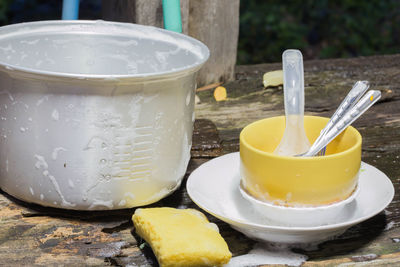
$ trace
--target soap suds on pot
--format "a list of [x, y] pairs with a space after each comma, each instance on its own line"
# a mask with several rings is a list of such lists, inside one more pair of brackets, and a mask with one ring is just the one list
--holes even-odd
[[52, 153], [52, 159], [55, 160], [57, 159], [58, 155], [59, 152], [63, 151], [67, 151], [65, 148], [61, 147], [58, 147], [54, 148], [54, 149]]
[[62, 193], [59, 185], [55, 177], [49, 173], [48, 169], [49, 167], [44, 157], [40, 155], [36, 154], [34, 156], [36, 160], [35, 167], [36, 169], [40, 169], [43, 168], [43, 176], [48, 178], [55, 189], [57, 193], [61, 199], [61, 205], [64, 207], [73, 207], [76, 205], [75, 204], [68, 201], [67, 201]]

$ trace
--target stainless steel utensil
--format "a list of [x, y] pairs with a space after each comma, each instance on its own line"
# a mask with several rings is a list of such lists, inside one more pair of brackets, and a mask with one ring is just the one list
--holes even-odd
[[[361, 97], [362, 97], [369, 87], [369, 82], [367, 81], [357, 81], [353, 86], [352, 88], [345, 98], [341, 103], [325, 127], [321, 132], [321, 133], [315, 142], [319, 142], [319, 139], [323, 138], [324, 134], [328, 132], [341, 117], [358, 102]], [[324, 155], [326, 150], [326, 146], [325, 148], [324, 146], [318, 154], [319, 155]]]
[[[296, 155], [303, 157], [308, 157], [316, 155], [319, 151], [325, 147], [337, 136], [350, 125], [367, 110], [376, 102], [381, 98], [381, 92], [377, 90], [371, 90], [364, 95], [356, 104], [345, 112], [339, 111], [338, 114], [342, 114], [342, 116], [339, 116], [334, 119], [335, 122], [330, 125], [328, 130], [322, 132], [320, 136], [317, 140], [306, 153]], [[357, 98], [360, 91], [365, 89], [358, 89], [353, 92], [351, 92], [354, 97], [350, 97], [349, 99]], [[349, 106], [345, 104], [344, 107]]]

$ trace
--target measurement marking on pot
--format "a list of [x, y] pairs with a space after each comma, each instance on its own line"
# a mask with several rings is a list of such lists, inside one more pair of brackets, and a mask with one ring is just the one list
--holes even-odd
[[151, 125], [147, 125], [143, 126], [139, 126], [135, 127], [136, 130], [147, 129], [148, 129], [152, 130], [153, 128], [153, 126]]
[[147, 162], [151, 160], [153, 158], [151, 157], [143, 157], [141, 158], [133, 158], [131, 161], [132, 164], [139, 163]]
[[84, 149], [85, 150], [94, 149], [98, 147], [104, 147], [103, 144], [103, 143], [106, 144], [107, 142], [106, 140], [101, 137], [95, 136], [91, 138], [88, 143]]
[[134, 177], [138, 178], [143, 177], [143, 178], [145, 177], [149, 177], [151, 173], [151, 171], [149, 170], [145, 170], [147, 171], [136, 171], [136, 172], [131, 174], [130, 178]]
[[152, 145], [152, 142], [148, 142], [150, 143], [144, 143], [136, 144], [135, 147], [136, 151], [143, 151], [151, 149], [152, 148], [148, 148]]
[[144, 157], [151, 156], [153, 154], [153, 150], [149, 150], [151, 149], [148, 150], [136, 151], [131, 152], [133, 153], [131, 154], [137, 157]]
[[151, 172], [149, 171], [142, 171], [144, 172], [139, 172], [133, 173], [129, 172], [125, 173], [121, 173], [114, 176], [114, 179], [117, 180], [143, 180], [149, 177], [150, 177]]
[[150, 164], [142, 164], [140, 165], [133, 165], [131, 169], [131, 170], [135, 171], [139, 171], [148, 170], [150, 166]]

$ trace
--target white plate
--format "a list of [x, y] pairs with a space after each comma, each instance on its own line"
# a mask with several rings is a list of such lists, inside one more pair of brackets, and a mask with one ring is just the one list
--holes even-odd
[[370, 218], [382, 211], [392, 200], [394, 195], [394, 188], [392, 183], [386, 175], [374, 167], [363, 162], [361, 166], [358, 185], [360, 190], [354, 201], [349, 205], [353, 205], [353, 212], [346, 218], [339, 222], [317, 226], [309, 227], [297, 227], [280, 225], [269, 221], [263, 216], [255, 212], [239, 192], [240, 175], [239, 174], [239, 153], [236, 152], [216, 158], [205, 163], [192, 172], [187, 181], [187, 190], [190, 197], [198, 206], [207, 212], [231, 225], [231, 227], [254, 239], [272, 242], [287, 243], [291, 244], [321, 242], [343, 233], [350, 227]]

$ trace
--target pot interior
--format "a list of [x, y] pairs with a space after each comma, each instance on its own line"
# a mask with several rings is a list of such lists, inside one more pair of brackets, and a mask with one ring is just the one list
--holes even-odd
[[198, 67], [208, 58], [208, 48], [197, 40], [184, 35], [152, 27], [132, 24], [98, 21], [45, 21], [32, 23], [16, 24], [0, 28], [0, 64], [5, 66], [9, 69], [19, 69], [30, 72], [36, 73], [57, 75], [96, 76], [146, 76], [167, 74]]

